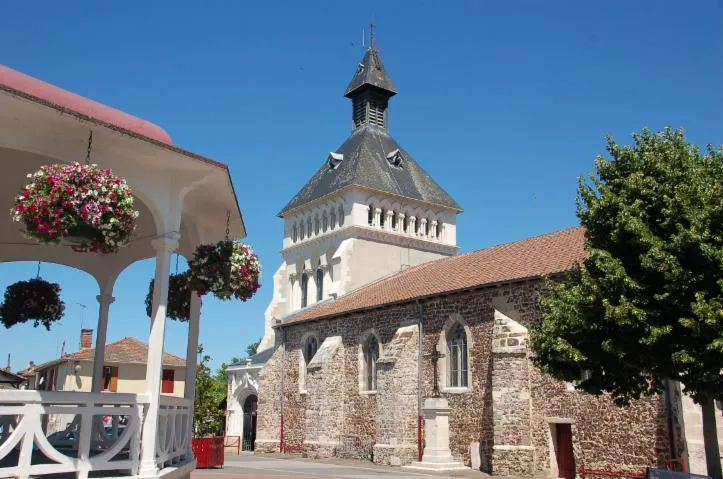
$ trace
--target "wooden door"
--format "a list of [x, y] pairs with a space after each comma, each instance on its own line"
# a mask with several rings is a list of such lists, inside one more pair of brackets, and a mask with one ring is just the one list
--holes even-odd
[[575, 464], [573, 450], [571, 426], [570, 424], [555, 424], [556, 436], [556, 444], [557, 442], [556, 454], [558, 469], [558, 478], [575, 479]]

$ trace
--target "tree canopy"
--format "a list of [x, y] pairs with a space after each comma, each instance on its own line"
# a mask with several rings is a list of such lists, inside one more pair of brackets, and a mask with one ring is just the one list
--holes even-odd
[[584, 228], [588, 258], [560, 281], [549, 280], [541, 298], [545, 310], [541, 324], [531, 331], [531, 345], [535, 353], [534, 361], [546, 372], [562, 380], [579, 380], [583, 370], [588, 372], [577, 388], [597, 394], [609, 391], [619, 404], [663, 390], [665, 380], [681, 381], [691, 396], [700, 403], [723, 397], [723, 167], [723, 149], [709, 146], [705, 153], [687, 142], [683, 131], [668, 128], [658, 134], [647, 131], [633, 135], [634, 145], [621, 146], [608, 136], [607, 148], [610, 158], [597, 157], [595, 173], [579, 180], [577, 214]]

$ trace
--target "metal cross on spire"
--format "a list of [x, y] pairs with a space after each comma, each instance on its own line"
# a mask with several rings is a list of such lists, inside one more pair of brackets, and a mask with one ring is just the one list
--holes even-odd
[[375, 30], [376, 26], [374, 20], [372, 20], [369, 25], [370, 31], [370, 38], [369, 45], [371, 48], [375, 48], [375, 42], [374, 44], [375, 38]]

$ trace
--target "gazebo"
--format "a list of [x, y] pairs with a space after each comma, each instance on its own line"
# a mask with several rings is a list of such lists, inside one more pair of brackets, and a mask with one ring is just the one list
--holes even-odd
[[[227, 166], [175, 146], [169, 135], [158, 126], [0, 65], [0, 193], [0, 252], [0, 261], [41, 261], [66, 265], [87, 272], [97, 280], [99, 309], [91, 393], [51, 391], [0, 391], [0, 478], [11, 477], [25, 478], [64, 473], [83, 479], [100, 470], [103, 475], [150, 478], [187, 477], [196, 464], [191, 451], [192, 417], [201, 298], [192, 295], [186, 362], [185, 393], [183, 399], [161, 395], [161, 371], [171, 255], [176, 252], [189, 258], [199, 244], [214, 243], [228, 237], [235, 239], [244, 237], [246, 232]], [[15, 195], [26, 184], [26, 175], [46, 164], [84, 162], [92, 133], [91, 161], [125, 178], [132, 189], [139, 215], [133, 240], [116, 254], [78, 253], [66, 245], [41, 245], [25, 237], [9, 215]], [[155, 282], [144, 393], [128, 394], [101, 392], [106, 332], [115, 281], [123, 270], [136, 261], [155, 257]], [[77, 448], [70, 453], [52, 446], [44, 431], [44, 417], [49, 414], [74, 414], [79, 424]], [[112, 416], [113, 426], [104, 428], [99, 418]]]

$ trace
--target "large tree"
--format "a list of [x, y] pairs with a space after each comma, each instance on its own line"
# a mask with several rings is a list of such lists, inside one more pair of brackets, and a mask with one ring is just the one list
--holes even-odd
[[610, 393], [620, 405], [645, 395], [662, 392], [668, 380], [680, 381], [689, 395], [702, 406], [706, 455], [709, 476], [721, 479], [720, 459], [715, 427], [715, 400], [723, 397], [723, 149], [709, 146], [705, 153], [687, 142], [683, 131], [668, 128], [658, 134], [647, 131], [633, 135], [634, 145], [621, 146], [608, 136], [607, 149], [610, 158], [597, 157], [595, 173], [579, 181], [577, 214], [584, 228], [588, 258], [561, 281], [550, 281], [541, 298], [545, 310], [541, 324], [530, 332], [537, 365], [552, 376], [569, 381], [579, 379], [582, 370], [589, 372], [578, 388], [594, 394]]

